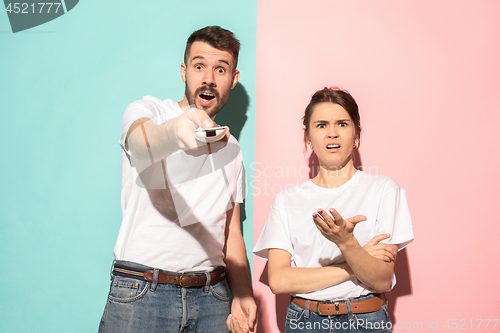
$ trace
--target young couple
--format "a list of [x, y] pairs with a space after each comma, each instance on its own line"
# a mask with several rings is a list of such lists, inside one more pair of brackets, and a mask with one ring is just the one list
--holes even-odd
[[[114, 250], [115, 260], [112, 269], [111, 286], [99, 329], [101, 333], [120, 332], [255, 332], [257, 311], [248, 274], [245, 246], [241, 232], [239, 205], [243, 200], [241, 154], [238, 143], [228, 132], [222, 140], [208, 145], [195, 139], [193, 130], [216, 126], [214, 120], [241, 76], [237, 66], [240, 43], [231, 32], [216, 26], [210, 26], [194, 32], [187, 41], [181, 73], [185, 88], [184, 98], [179, 102], [147, 96], [129, 105], [123, 114], [121, 143], [122, 149], [122, 222]], [[270, 288], [276, 293], [291, 293], [293, 298], [287, 311], [287, 331], [303, 332], [318, 330], [317, 323], [327, 319], [332, 325], [356, 322], [372, 323], [387, 322], [386, 304], [380, 294], [394, 286], [394, 264], [397, 250], [407, 245], [413, 238], [410, 218], [404, 190], [391, 178], [366, 174], [355, 169], [352, 159], [353, 150], [359, 143], [361, 130], [357, 104], [346, 91], [325, 88], [314, 94], [304, 116], [304, 140], [320, 161], [320, 172], [311, 180], [280, 193], [273, 204], [264, 230], [254, 250], [257, 255], [268, 259]], [[234, 298], [230, 304], [228, 285]]]

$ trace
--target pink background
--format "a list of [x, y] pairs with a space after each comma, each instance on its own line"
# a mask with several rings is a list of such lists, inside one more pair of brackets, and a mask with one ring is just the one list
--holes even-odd
[[[487, 324], [476, 319], [500, 318], [499, 247], [500, 224], [496, 209], [499, 205], [497, 191], [500, 186], [498, 149], [500, 117], [500, 2], [496, 0], [410, 0], [304, 1], [274, 0], [258, 2], [257, 61], [257, 131], [254, 191], [254, 242], [258, 239], [274, 196], [285, 187], [295, 185], [308, 179], [308, 158], [303, 147], [301, 118], [312, 93], [325, 86], [339, 85], [353, 94], [359, 104], [363, 131], [360, 152], [361, 165], [365, 171], [387, 175], [395, 179], [407, 190], [416, 241], [398, 255], [396, 267], [398, 283], [388, 297], [395, 330], [412, 328], [427, 332], [430, 324], [441, 331], [448, 320], [464, 327], [484, 330]], [[285, 310], [290, 296], [272, 294], [268, 287], [264, 260], [254, 257], [253, 269], [255, 294], [260, 304], [260, 332], [279, 332], [284, 326]]]

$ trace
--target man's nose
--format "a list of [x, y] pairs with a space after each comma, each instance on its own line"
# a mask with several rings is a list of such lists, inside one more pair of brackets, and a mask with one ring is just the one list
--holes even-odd
[[210, 86], [214, 86], [216, 85], [214, 77], [214, 74], [212, 70], [209, 70], [205, 71], [203, 79], [203, 84]]

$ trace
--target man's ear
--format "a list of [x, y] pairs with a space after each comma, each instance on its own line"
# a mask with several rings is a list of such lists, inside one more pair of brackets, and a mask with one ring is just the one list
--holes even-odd
[[238, 81], [240, 76], [240, 72], [239, 70], [235, 70], [233, 73], [233, 81], [231, 87], [232, 90], [236, 85]]
[[186, 66], [183, 62], [181, 65], [181, 76], [184, 83], [186, 83]]

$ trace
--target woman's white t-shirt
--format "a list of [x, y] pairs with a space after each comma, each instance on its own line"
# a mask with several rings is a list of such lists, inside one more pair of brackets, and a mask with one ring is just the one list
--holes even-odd
[[[254, 248], [254, 252], [257, 256], [267, 259], [269, 249], [275, 248], [285, 250], [291, 254], [291, 267], [321, 267], [346, 262], [337, 245], [324, 237], [313, 223], [312, 214], [320, 208], [327, 210], [334, 207], [345, 219], [359, 214], [366, 216], [367, 220], [359, 223], [355, 226], [354, 235], [362, 247], [376, 235], [387, 233], [392, 236], [382, 242], [389, 244], [398, 244], [400, 251], [413, 240], [412, 224], [405, 191], [391, 178], [357, 171], [349, 181], [337, 188], [323, 188], [316, 185], [310, 180], [285, 190], [278, 194], [271, 207], [268, 218], [261, 235]], [[351, 279], [335, 286], [305, 294], [293, 294], [291, 295], [313, 300], [328, 301], [358, 297], [375, 292], [360, 281], [355, 276]], [[394, 274], [391, 289], [396, 283]]]

